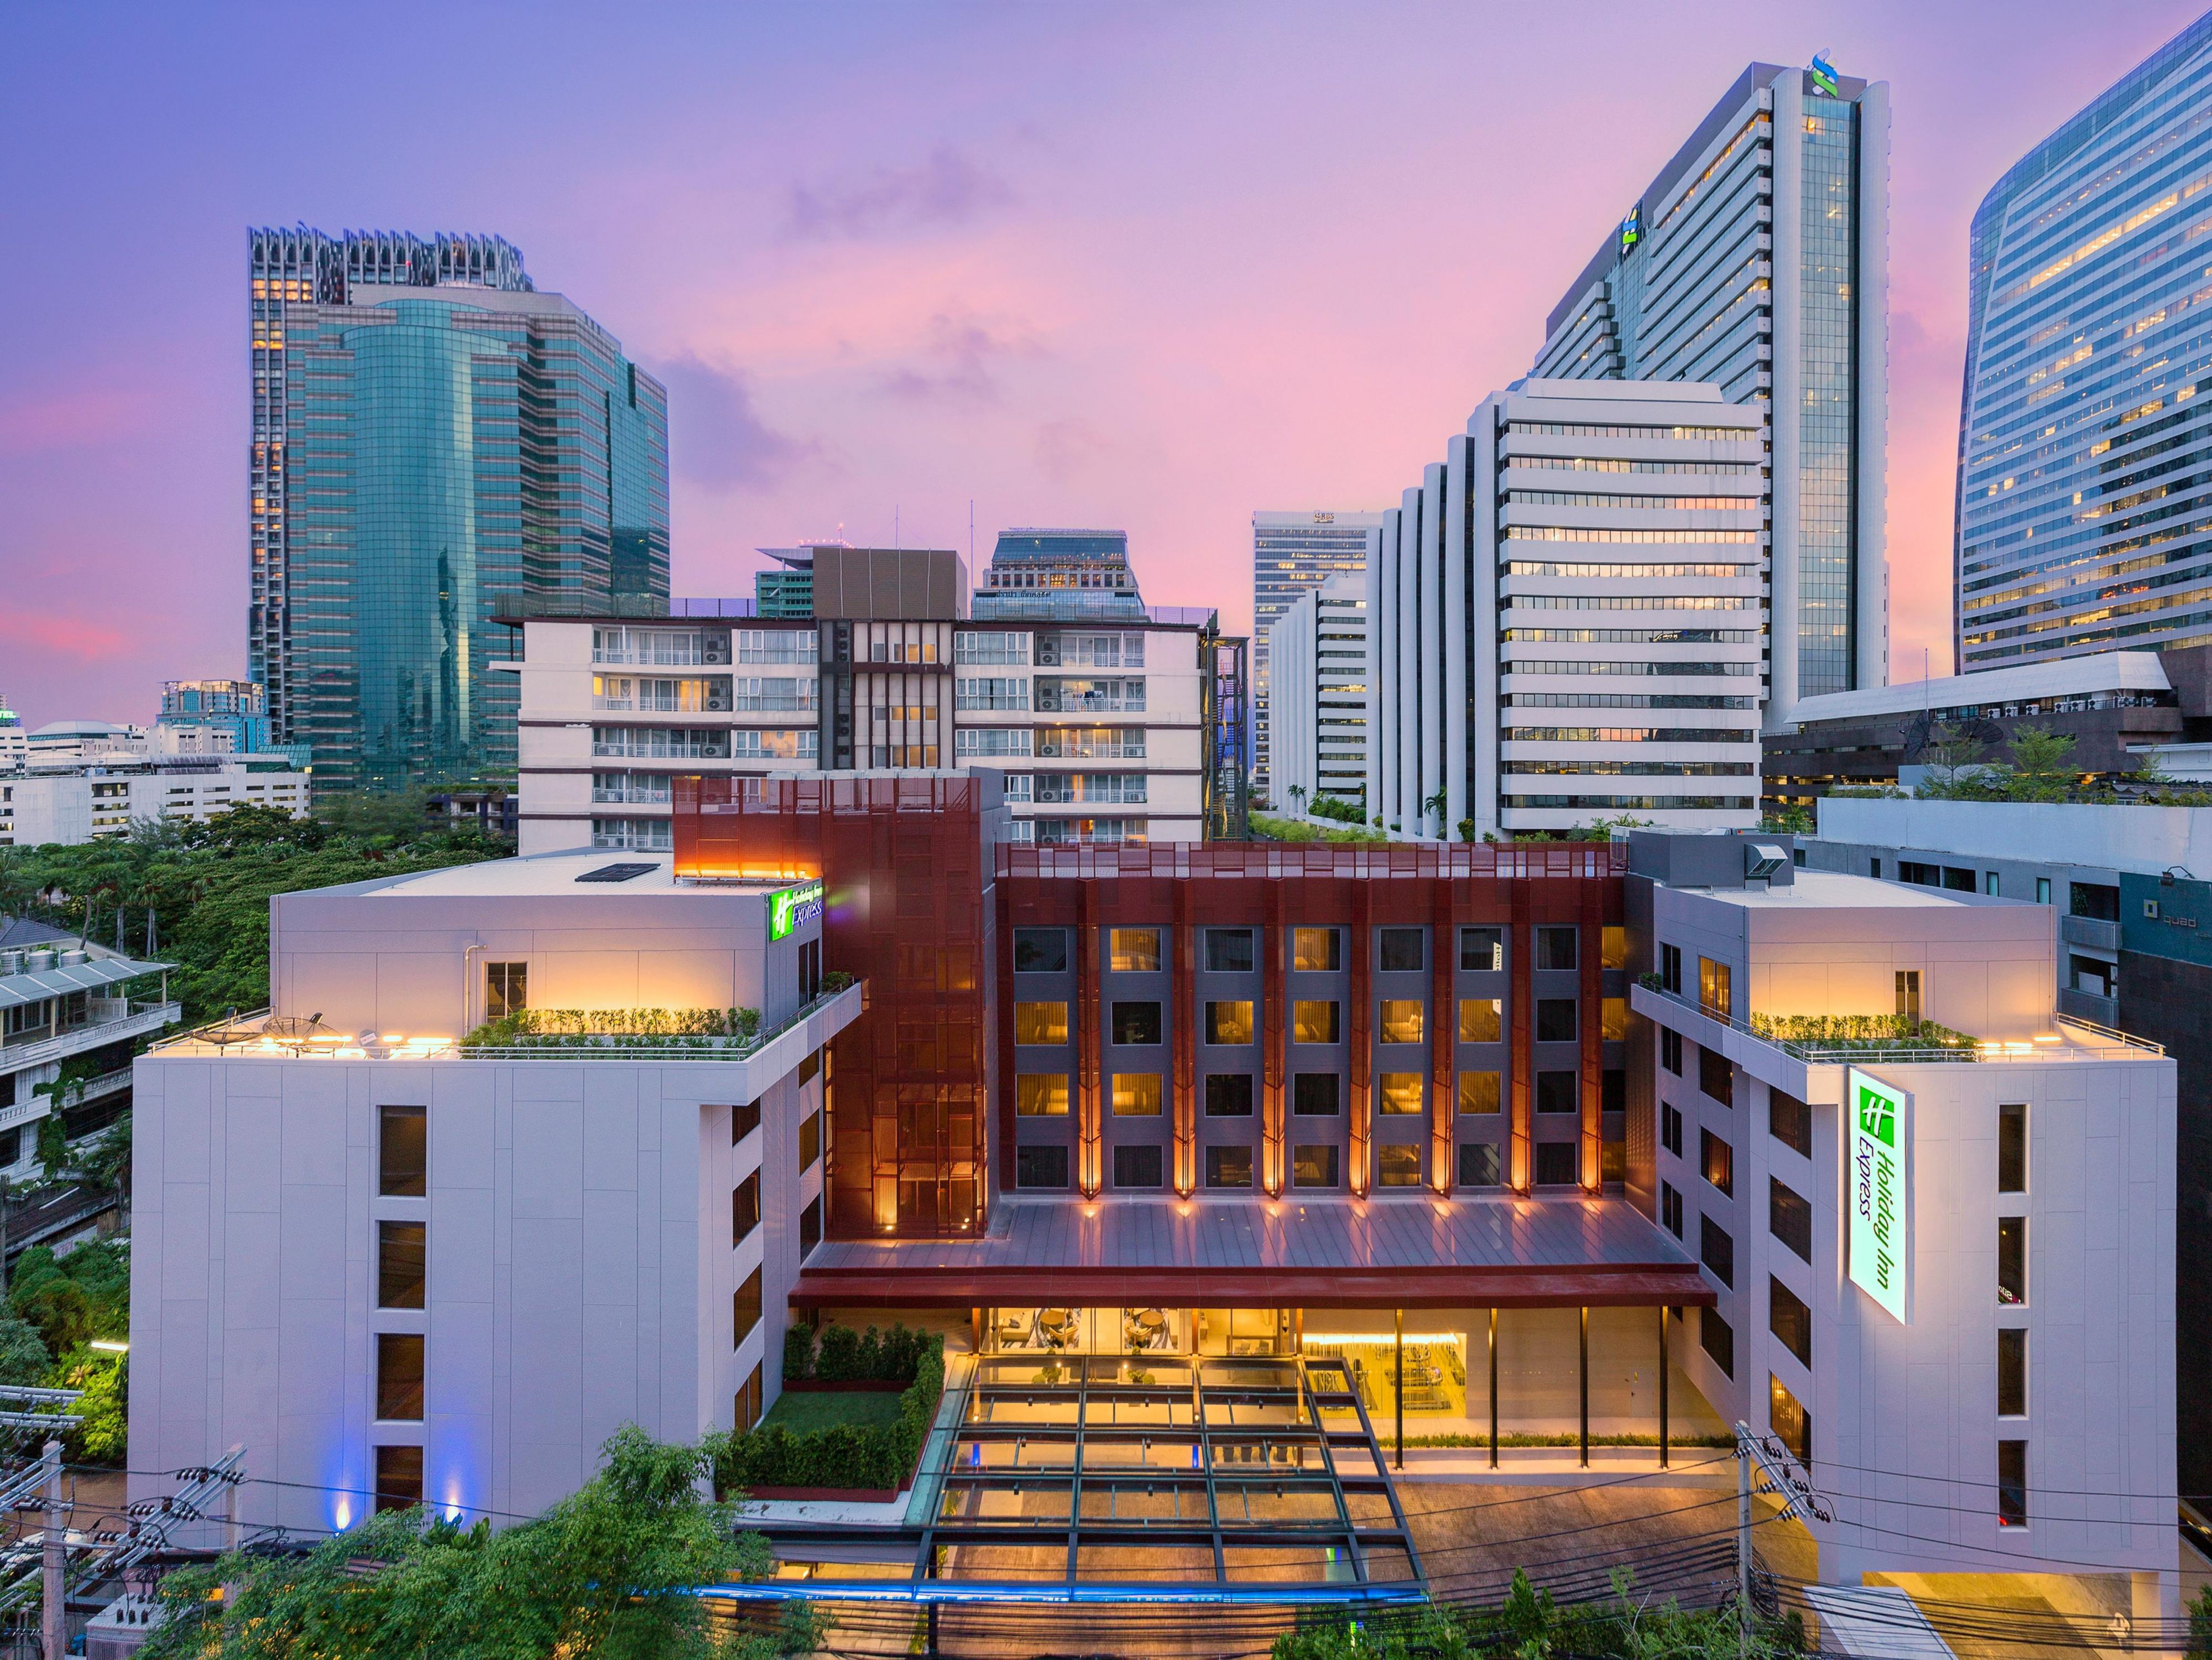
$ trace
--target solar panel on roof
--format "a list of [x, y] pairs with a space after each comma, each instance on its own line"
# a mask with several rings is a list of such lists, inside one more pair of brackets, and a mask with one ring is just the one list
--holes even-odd
[[647, 862], [619, 862], [599, 867], [577, 876], [574, 880], [580, 883], [615, 883], [627, 881], [658, 869], [657, 864]]

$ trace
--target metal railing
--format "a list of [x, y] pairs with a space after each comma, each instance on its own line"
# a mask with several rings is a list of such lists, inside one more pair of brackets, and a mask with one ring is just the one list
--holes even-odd
[[114, 1042], [136, 1037], [172, 1024], [182, 1017], [180, 1003], [152, 1000], [136, 1001], [132, 1013], [124, 1018], [82, 1024], [46, 1039], [8, 1044], [5, 1053], [6, 1066], [12, 1071], [29, 1067]]
[[1916, 1043], [1907, 1039], [1875, 1038], [1815, 1042], [1783, 1037], [1710, 1008], [1683, 995], [1638, 982], [1637, 988], [1808, 1064], [1829, 1065], [1874, 1062], [1893, 1064], [1943, 1064], [1966, 1062], [2076, 1061], [2084, 1060], [2147, 1059], [2163, 1055], [2163, 1045], [2068, 1015], [2062, 1010], [2054, 1016], [2054, 1025], [2075, 1028], [2095, 1041], [2090, 1043], [1972, 1039], [1969, 1046]]

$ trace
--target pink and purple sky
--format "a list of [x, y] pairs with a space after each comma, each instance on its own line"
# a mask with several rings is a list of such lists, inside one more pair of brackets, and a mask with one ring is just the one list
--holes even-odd
[[1249, 623], [1252, 510], [1382, 506], [1417, 477], [1487, 392], [1527, 372], [1546, 314], [1604, 234], [1748, 60], [1801, 63], [1822, 48], [1842, 71], [1892, 82], [1893, 110], [1889, 543], [1895, 678], [1948, 668], [1951, 500], [1971, 213], [2006, 166], [2197, 15], [2185, 3], [1826, 5], [933, 4], [384, 5], [352, 11], [255, 6], [11, 8], [0, 27], [0, 690], [32, 727], [62, 717], [150, 721], [161, 680], [245, 672], [247, 225], [493, 232], [517, 242], [538, 286], [569, 295], [671, 386], [675, 591], [750, 594], [756, 546], [828, 536], [964, 547], [972, 497], [981, 556], [1009, 524], [1124, 526], [1146, 597]]

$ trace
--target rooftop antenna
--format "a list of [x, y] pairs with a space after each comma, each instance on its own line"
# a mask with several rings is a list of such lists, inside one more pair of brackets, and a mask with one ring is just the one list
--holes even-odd
[[896, 551], [900, 546], [899, 507], [895, 502], [894, 519], [894, 548]]
[[968, 544], [969, 557], [969, 563], [970, 570], [974, 569], [975, 552], [975, 520], [974, 501], [970, 498], [969, 503], [969, 527]]

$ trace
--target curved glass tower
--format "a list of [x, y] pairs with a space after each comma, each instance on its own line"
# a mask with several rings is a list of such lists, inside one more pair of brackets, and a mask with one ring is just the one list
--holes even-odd
[[1968, 346], [1962, 396], [1954, 544], [1956, 662], [1960, 672], [2099, 651], [2212, 643], [2212, 15], [2206, 15], [2108, 90], [2013, 167], [1984, 199], [1972, 227]]

